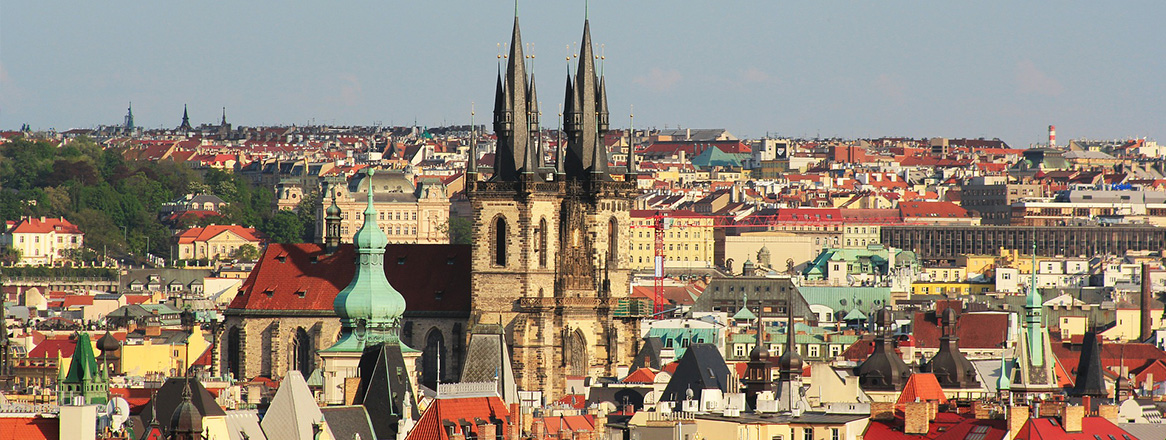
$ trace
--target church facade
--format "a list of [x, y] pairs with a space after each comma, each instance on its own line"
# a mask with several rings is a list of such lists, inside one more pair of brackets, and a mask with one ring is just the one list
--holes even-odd
[[576, 75], [568, 75], [563, 115], [566, 140], [555, 145], [554, 167], [543, 164], [547, 155], [540, 141], [538, 103], [533, 75], [527, 75], [519, 24], [516, 16], [505, 72], [497, 80], [493, 125], [498, 140], [493, 169], [479, 173], [473, 160], [467, 176], [467, 194], [473, 208], [472, 275], [472, 324], [501, 325], [512, 348], [515, 379], [522, 390], [542, 390], [556, 396], [564, 392], [568, 376], [613, 375], [617, 365], [629, 365], [639, 345], [638, 325], [634, 318], [612, 316], [617, 300], [628, 295], [630, 276], [630, 210], [635, 192], [634, 181], [611, 171], [602, 137], [608, 129], [608, 112], [604, 81], [596, 71], [589, 26], [585, 21]]

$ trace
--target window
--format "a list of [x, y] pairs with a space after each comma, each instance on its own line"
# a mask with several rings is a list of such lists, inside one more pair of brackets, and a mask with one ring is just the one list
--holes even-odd
[[831, 439], [834, 440], [840, 440], [840, 432], [839, 428], [831, 428]]
[[803, 439], [806, 440], [813, 440], [813, 429], [811, 428], [803, 428]]
[[816, 344], [810, 344], [812, 345], [808, 345], [808, 356], [812, 358], [814, 358], [819, 357], [820, 353], [820, 346]]
[[506, 232], [507, 225], [504, 217], [498, 217], [495, 223], [495, 253], [494, 264], [500, 266], [505, 266], [507, 261], [507, 248]]

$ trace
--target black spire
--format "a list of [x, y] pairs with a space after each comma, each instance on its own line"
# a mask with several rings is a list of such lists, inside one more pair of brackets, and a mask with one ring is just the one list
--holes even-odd
[[1069, 395], [1077, 397], [1085, 395], [1102, 398], [1106, 398], [1108, 394], [1105, 382], [1101, 354], [1101, 339], [1097, 329], [1085, 333], [1083, 340], [1083, 348], [1080, 355], [1074, 387], [1069, 391]]
[[526, 163], [530, 138], [528, 104], [528, 85], [531, 81], [527, 78], [518, 18], [516, 15], [505, 76], [499, 78], [499, 86], [496, 96], [494, 121], [495, 129], [498, 138], [493, 181], [517, 181], [518, 173]]
[[797, 352], [795, 342], [796, 331], [794, 317], [794, 308], [793, 293], [788, 296], [792, 299], [787, 302], [787, 314], [786, 343], [779, 361], [780, 367], [780, 378], [783, 383], [801, 376], [803, 368], [803, 360]]
[[178, 128], [178, 130], [192, 130], [189, 119], [187, 107], [184, 103], [184, 108], [182, 120], [181, 124]]
[[225, 107], [223, 107], [222, 119], [221, 120], [220, 125], [223, 126], [228, 126], [225, 113]]
[[132, 110], [132, 101], [127, 108], [127, 114], [125, 118], [124, 127], [126, 130], [131, 131], [134, 129], [134, 122]]
[[596, 74], [595, 57], [592, 46], [589, 25], [589, 20], [585, 20], [583, 35], [579, 56], [579, 62], [573, 86], [568, 89], [569, 101], [564, 106], [567, 115], [565, 127], [568, 134], [568, 151], [565, 169], [568, 179], [577, 179], [608, 180], [607, 151], [601, 137], [607, 128], [606, 104], [602, 84]]

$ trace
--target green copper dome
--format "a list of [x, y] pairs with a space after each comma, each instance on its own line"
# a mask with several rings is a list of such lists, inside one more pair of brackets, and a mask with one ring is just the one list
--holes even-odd
[[372, 176], [375, 171], [368, 169], [369, 187], [363, 225], [354, 238], [357, 255], [355, 275], [350, 284], [339, 293], [334, 301], [334, 310], [341, 319], [343, 330], [342, 339], [356, 337], [366, 344], [398, 340], [399, 323], [406, 306], [403, 296], [389, 284], [384, 271], [384, 254], [388, 239], [376, 224], [377, 214], [373, 202]]

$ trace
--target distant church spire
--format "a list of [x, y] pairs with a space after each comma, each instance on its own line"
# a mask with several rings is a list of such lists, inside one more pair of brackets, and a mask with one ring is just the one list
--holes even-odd
[[181, 124], [178, 128], [178, 130], [192, 130], [189, 119], [187, 106], [184, 103], [184, 108], [182, 120]]
[[220, 124], [222, 126], [226, 126], [227, 124], [226, 116], [225, 111], [225, 107], [223, 107], [222, 112], [222, 118]]
[[132, 131], [134, 128], [134, 120], [132, 110], [132, 102], [130, 102], [127, 110], [127, 114], [125, 117], [124, 126], [127, 131]]

